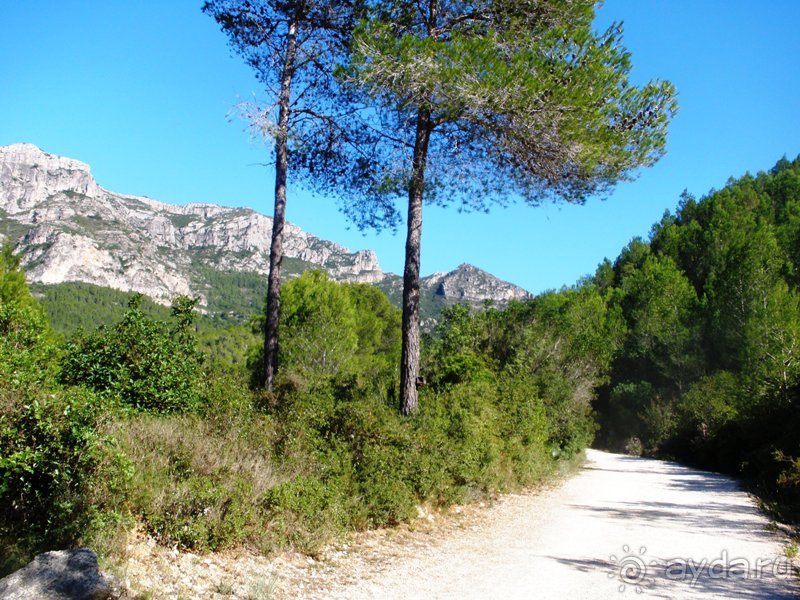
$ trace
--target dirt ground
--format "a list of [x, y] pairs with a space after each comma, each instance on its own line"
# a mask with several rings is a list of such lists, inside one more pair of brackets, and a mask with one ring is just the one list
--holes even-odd
[[574, 476], [554, 486], [524, 494], [503, 495], [491, 504], [454, 507], [445, 513], [421, 513], [415, 523], [398, 528], [354, 534], [347, 542], [327, 549], [316, 559], [296, 554], [284, 554], [270, 559], [242, 552], [200, 556], [160, 548], [139, 534], [128, 544], [128, 560], [121, 573], [134, 590], [149, 590], [145, 598], [226, 599], [308, 599], [551, 598], [619, 599], [624, 597], [663, 598], [800, 598], [800, 582], [793, 562], [790, 539], [758, 510], [753, 499], [728, 478], [666, 462], [622, 456], [589, 450], [585, 466]]

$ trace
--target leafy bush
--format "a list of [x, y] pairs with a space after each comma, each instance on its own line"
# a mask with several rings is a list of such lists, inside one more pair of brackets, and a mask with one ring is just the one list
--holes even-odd
[[438, 389], [454, 384], [479, 380], [483, 377], [492, 377], [487, 368], [486, 357], [480, 351], [478, 340], [482, 337], [481, 324], [478, 319], [473, 318], [469, 308], [462, 305], [455, 305], [445, 310], [433, 336], [429, 337], [424, 358], [424, 368], [430, 376], [430, 384]]
[[[90, 391], [79, 388], [62, 388], [51, 382], [35, 382], [40, 377], [33, 376], [0, 383], [0, 575], [21, 566], [39, 552], [70, 545], [94, 535], [99, 527], [117, 520], [123, 514], [121, 506], [115, 500], [127, 484], [127, 462], [111, 440], [99, 433], [100, 424], [109, 410], [102, 400]], [[115, 490], [111, 497], [101, 490]]]
[[23, 388], [28, 385], [43, 383], [52, 377], [55, 371], [54, 360], [57, 350], [54, 336], [48, 324], [44, 310], [29, 293], [24, 274], [20, 269], [20, 259], [12, 254], [11, 247], [7, 242], [0, 251], [0, 383], [4, 387]]
[[[455, 306], [445, 311], [441, 322], [428, 342], [424, 363], [425, 371], [435, 390], [445, 390], [452, 386], [481, 389], [484, 384], [520, 386], [525, 391], [515, 396], [524, 404], [534, 397], [540, 401], [546, 415], [548, 438], [547, 443], [558, 456], [571, 457], [591, 442], [595, 428], [591, 407], [594, 387], [602, 381], [608, 369], [611, 356], [607, 346], [613, 346], [617, 325], [594, 286], [585, 285], [559, 294], [546, 294], [526, 303], [512, 303], [504, 310], [491, 309], [472, 315], [467, 307]], [[585, 326], [590, 314], [594, 327]]]
[[[400, 356], [400, 313], [379, 290], [366, 284], [342, 284], [332, 281], [323, 271], [311, 270], [281, 286], [281, 322], [280, 365], [284, 375], [309, 385], [324, 384], [336, 378], [356, 377], [361, 385], [378, 385], [383, 393], [390, 393]], [[254, 388], [261, 384], [263, 356], [263, 347], [252, 348], [247, 364], [252, 376], [251, 381]], [[263, 328], [263, 315], [258, 326]]]
[[414, 467], [419, 458], [412, 427], [379, 397], [361, 394], [351, 388], [339, 388], [328, 434], [334, 434], [339, 442], [347, 448], [351, 481], [361, 505], [354, 515], [355, 524], [358, 528], [395, 524], [409, 519], [415, 512], [415, 507], [419, 500], [414, 478]]
[[103, 411], [102, 403], [91, 393], [81, 389], [51, 390], [32, 387], [23, 392], [4, 390], [0, 394], [0, 539], [11, 545], [0, 544], [0, 570], [5, 571], [19, 565], [14, 563], [15, 555], [24, 560], [37, 551], [70, 545], [86, 533], [90, 523], [101, 511], [118, 509], [94, 494], [97, 486], [123, 485], [124, 461], [109, 440], [98, 434], [97, 425]]
[[0, 255], [0, 574], [18, 567], [38, 551], [73, 543], [102, 511], [115, 509], [94, 496], [95, 483], [102, 479], [116, 485], [120, 478], [110, 475], [120, 468], [121, 459], [106, 439], [97, 433], [97, 425], [104, 411], [103, 403], [93, 393], [80, 389], [63, 389], [55, 383], [57, 346], [42, 309], [30, 295], [17, 259], [6, 244]]
[[544, 405], [527, 386], [510, 378], [454, 385], [442, 390], [423, 390], [418, 417], [411, 419], [403, 418], [372, 385], [360, 385], [358, 378], [344, 377], [310, 390], [287, 386], [278, 388], [276, 455], [284, 472], [295, 474], [269, 493], [266, 501], [274, 516], [273, 530], [292, 544], [312, 549], [315, 542], [346, 529], [391, 525], [414, 517], [417, 505], [426, 502], [441, 504], [475, 499], [497, 491], [534, 483], [552, 471], [554, 463], [548, 444], [549, 435]]
[[209, 427], [219, 432], [234, 431], [247, 424], [242, 422], [254, 416], [254, 398], [247, 384], [247, 375], [244, 369], [235, 369], [230, 366], [217, 363], [211, 366], [198, 383], [198, 392], [201, 396], [198, 411]]
[[677, 406], [678, 425], [676, 435], [691, 449], [694, 454], [701, 455], [708, 460], [712, 459], [708, 454], [710, 442], [722, 433], [726, 426], [737, 419], [745, 408], [741, 383], [732, 373], [721, 371], [698, 380], [680, 399]]
[[195, 350], [191, 327], [193, 319], [192, 311], [196, 301], [179, 297], [173, 304], [173, 313], [178, 323], [170, 327], [165, 323], [152, 320], [139, 309], [142, 297], [138, 295], [132, 299], [124, 319], [110, 329], [101, 328], [90, 334], [79, 333], [68, 343], [61, 367], [61, 381], [66, 384], [82, 385], [116, 399], [124, 405], [136, 409], [162, 413], [170, 413], [196, 409], [200, 401], [199, 382], [202, 355]]

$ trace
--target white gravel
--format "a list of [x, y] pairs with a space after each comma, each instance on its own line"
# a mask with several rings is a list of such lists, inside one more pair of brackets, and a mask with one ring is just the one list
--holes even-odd
[[383, 555], [382, 563], [348, 555], [338, 568], [348, 570], [349, 578], [336, 577], [336, 564], [323, 569], [332, 577], [320, 587], [286, 590], [293, 597], [408, 599], [456, 598], [461, 599], [617, 599], [626, 597], [659, 598], [800, 598], [800, 580], [785, 555], [786, 538], [776, 532], [748, 495], [726, 477], [660, 461], [628, 457], [589, 450], [584, 470], [558, 487], [538, 494], [507, 496], [478, 525], [455, 530], [428, 543], [404, 543]]

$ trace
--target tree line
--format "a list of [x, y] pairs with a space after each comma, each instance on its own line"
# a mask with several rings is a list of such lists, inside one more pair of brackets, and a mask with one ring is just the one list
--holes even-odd
[[597, 406], [602, 426], [599, 441], [609, 447], [671, 456], [703, 466], [747, 477], [796, 513], [800, 490], [800, 438], [796, 434], [799, 422], [800, 376], [800, 159], [782, 159], [769, 171], [730, 180], [724, 188], [697, 199], [685, 192], [675, 214], [668, 213], [653, 227], [649, 240], [634, 239], [614, 262], [603, 262], [591, 280], [622, 318], [620, 349], [614, 359], [609, 382], [601, 388]]

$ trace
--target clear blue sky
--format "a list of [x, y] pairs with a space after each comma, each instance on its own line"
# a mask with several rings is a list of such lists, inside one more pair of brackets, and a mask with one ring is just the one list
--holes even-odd
[[[29, 141], [47, 151], [88, 162], [99, 184], [116, 192], [144, 195], [172, 203], [207, 202], [249, 207], [271, 215], [272, 170], [262, 165], [270, 160], [269, 146], [250, 139], [243, 121], [226, 117], [237, 102], [262, 95], [252, 73], [227, 47], [226, 38], [200, 9], [200, 0], [7, 0], [0, 11], [0, 145]], [[598, 26], [618, 19], [625, 22], [625, 43], [633, 55], [635, 81], [670, 79], [679, 91], [680, 111], [670, 131], [667, 156], [632, 183], [622, 185], [605, 201], [592, 199], [584, 206], [511, 207], [485, 214], [460, 214], [454, 210], [426, 207], [423, 230], [422, 273], [449, 270], [466, 261], [535, 292], [571, 284], [594, 269], [604, 257], [614, 258], [633, 236], [645, 236], [667, 208], [673, 211], [684, 188], [699, 196], [724, 185], [728, 177], [770, 168], [783, 155], [793, 158], [800, 153], [800, 2], [793, 0], [608, 0], [598, 12]], [[287, 218], [309, 232], [355, 249], [374, 248], [385, 271], [402, 272], [404, 234], [364, 235], [350, 228], [331, 200], [290, 188]]]

